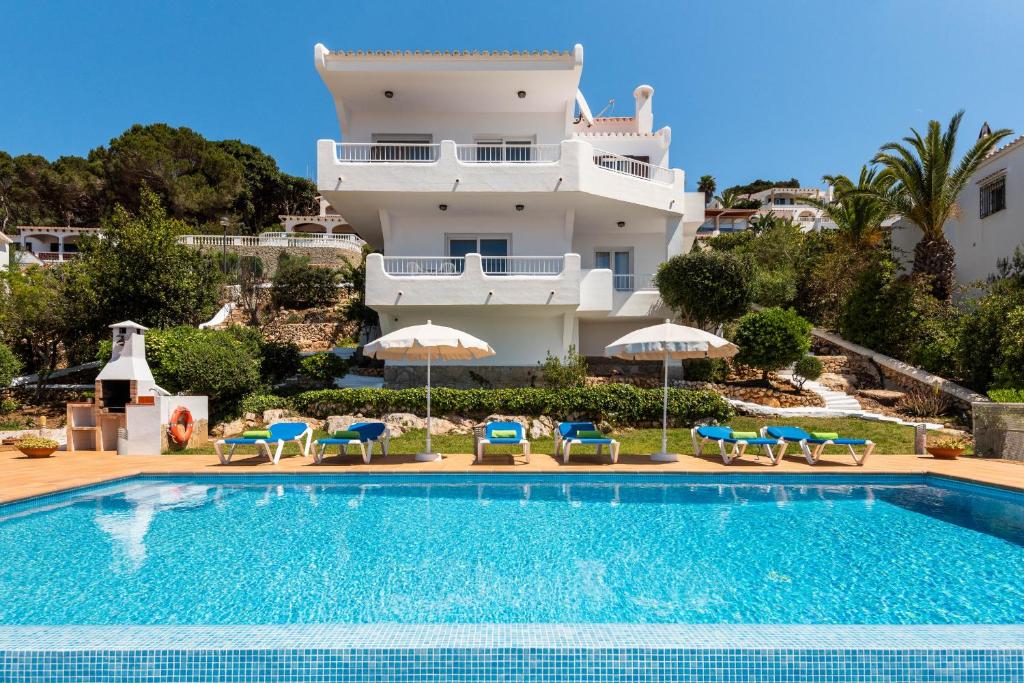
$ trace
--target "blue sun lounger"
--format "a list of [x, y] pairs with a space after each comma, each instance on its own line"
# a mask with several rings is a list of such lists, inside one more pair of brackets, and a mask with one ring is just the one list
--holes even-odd
[[[519, 423], [508, 421], [497, 421], [486, 424], [484, 436], [476, 440], [475, 461], [479, 463], [483, 459], [484, 445], [518, 445], [522, 447], [526, 462], [530, 463], [530, 442], [525, 438], [524, 429]], [[493, 434], [497, 432], [515, 432], [515, 437], [497, 437]]]
[[[772, 465], [777, 465], [784, 455], [787, 446], [785, 439], [764, 437], [750, 438], [734, 438], [732, 428], [725, 426], [700, 426], [690, 430], [695, 453], [698, 457], [702, 455], [702, 445], [710, 440], [717, 443], [721, 457], [726, 465], [743, 456], [749, 446], [756, 446], [763, 450], [769, 459]], [[726, 449], [727, 443], [732, 445], [731, 452]], [[759, 453], [754, 455], [759, 458]]]
[[[874, 450], [875, 445], [871, 440], [845, 438], [823, 439], [816, 438], [802, 428], [789, 426], [768, 426], [761, 429], [762, 436], [780, 438], [791, 443], [798, 443], [807, 462], [812, 465], [816, 464], [820, 459], [826, 446], [846, 446], [856, 465], [862, 466]], [[864, 447], [863, 453], [859, 457], [854, 447]]]
[[563, 458], [563, 464], [568, 464], [570, 456], [570, 450], [573, 445], [591, 445], [596, 446], [596, 454], [600, 456], [605, 445], [609, 448], [610, 461], [613, 465], [617, 462], [620, 444], [615, 440], [609, 437], [597, 438], [582, 438], [578, 436], [578, 432], [599, 431], [593, 422], [561, 422], [556, 425], [555, 434], [555, 455], [561, 454]]
[[[237, 437], [219, 440], [213, 445], [221, 463], [225, 465], [229, 463], [237, 446], [242, 445], [255, 445], [276, 465], [279, 461], [286, 443], [293, 441], [297, 442], [301, 447], [303, 456], [308, 456], [312, 434], [312, 429], [304, 422], [287, 423], [281, 422], [270, 425], [267, 429], [270, 433], [269, 438], [255, 438]], [[271, 444], [276, 446], [275, 451], [271, 452]], [[225, 446], [229, 447], [225, 454], [224, 450]]]
[[354, 439], [345, 439], [330, 437], [321, 438], [314, 442], [314, 459], [316, 464], [321, 464], [324, 458], [327, 447], [335, 445], [339, 446], [339, 454], [347, 455], [348, 446], [359, 446], [363, 462], [368, 465], [372, 460], [374, 443], [380, 443], [384, 457], [388, 455], [390, 436], [390, 431], [386, 424], [379, 422], [358, 422], [348, 427], [346, 431], [358, 432], [360, 438]]

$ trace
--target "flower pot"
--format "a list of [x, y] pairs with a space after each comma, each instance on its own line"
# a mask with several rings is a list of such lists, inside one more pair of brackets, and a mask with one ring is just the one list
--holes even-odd
[[57, 449], [55, 447], [51, 448], [19, 448], [20, 451], [26, 456], [30, 458], [43, 458], [51, 456]]
[[925, 449], [934, 457], [938, 459], [953, 460], [957, 459], [965, 450], [961, 448], [947, 448], [930, 446]]

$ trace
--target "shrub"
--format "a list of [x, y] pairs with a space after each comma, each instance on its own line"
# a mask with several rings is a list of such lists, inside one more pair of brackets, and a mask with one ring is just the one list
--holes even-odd
[[993, 370], [993, 379], [997, 387], [1015, 387], [1024, 386], [1024, 306], [1014, 308], [1009, 312], [1005, 319], [999, 335], [1000, 343], [1000, 355], [998, 364]]
[[740, 321], [733, 340], [739, 349], [736, 359], [739, 363], [762, 370], [764, 380], [770, 371], [782, 368], [801, 359], [809, 351], [811, 324], [791, 309], [768, 308], [761, 311], [748, 313]]
[[57, 448], [59, 445], [57, 441], [51, 439], [33, 436], [25, 436], [15, 442], [15, 447], [21, 449], [48, 449]]
[[255, 390], [260, 384], [260, 359], [258, 351], [247, 334], [229, 330], [203, 330], [187, 327], [177, 327], [164, 330], [153, 330], [146, 334], [146, 356], [157, 384], [172, 392], [209, 396], [211, 413], [215, 416], [223, 416], [235, 413], [242, 398]]
[[242, 414], [249, 413], [260, 415], [266, 410], [279, 409], [291, 409], [291, 401], [287, 398], [271, 394], [263, 394], [255, 393], [247, 396], [240, 402], [240, 411]]
[[991, 389], [988, 393], [989, 398], [996, 402], [1005, 403], [1024, 403], [1024, 389]]
[[9, 386], [14, 378], [17, 377], [21, 369], [21, 363], [12, 351], [5, 344], [0, 344], [0, 388], [5, 388]]
[[334, 305], [338, 297], [338, 273], [330, 268], [311, 266], [308, 257], [291, 256], [283, 252], [272, 280], [272, 301], [274, 306], [278, 308], [304, 309]]
[[802, 391], [805, 382], [817, 380], [821, 376], [823, 368], [821, 360], [814, 355], [806, 354], [794, 363], [794, 375], [798, 378], [799, 382], [798, 386]]
[[992, 385], [996, 369], [1003, 365], [1003, 332], [1013, 312], [1024, 305], [1024, 292], [1002, 287], [995, 287], [987, 294], [972, 302], [972, 308], [962, 318], [958, 327], [956, 351], [960, 376], [967, 385], [979, 391], [985, 391]]
[[302, 359], [299, 347], [294, 342], [285, 342], [265, 341], [262, 346], [261, 376], [267, 384], [276, 384], [297, 374]]
[[302, 358], [299, 365], [299, 371], [304, 377], [321, 382], [331, 382], [334, 378], [344, 375], [347, 371], [348, 365], [346, 361], [333, 353], [326, 352], [313, 354]]
[[692, 251], [686, 254], [674, 256], [660, 266], [655, 277], [655, 282], [663, 302], [669, 307], [679, 312], [682, 317], [700, 327], [733, 319], [747, 312], [751, 299], [751, 289], [749, 269], [742, 258], [729, 252], [709, 251]]
[[6, 415], [14, 412], [21, 408], [21, 403], [13, 397], [4, 397], [0, 399], [0, 415]]
[[938, 387], [930, 388], [917, 387], [907, 392], [899, 399], [896, 406], [898, 410], [914, 417], [928, 417], [944, 415], [950, 410], [952, 403], [948, 397], [940, 391]]
[[684, 380], [699, 382], [720, 382], [725, 380], [728, 375], [729, 369], [728, 363], [725, 359], [717, 358], [697, 358], [682, 361], [683, 375]]
[[587, 361], [585, 357], [577, 353], [574, 345], [569, 346], [564, 361], [548, 352], [546, 359], [541, 368], [541, 373], [543, 380], [548, 387], [580, 387], [585, 385], [588, 371]]
[[752, 282], [752, 300], [764, 306], [786, 306], [793, 302], [797, 294], [796, 272], [788, 269], [780, 269], [770, 270], [761, 268], [756, 270]]
[[741, 231], [732, 233], [724, 233], [708, 238], [705, 243], [709, 248], [715, 251], [731, 251], [741, 249], [758, 237], [753, 231]]
[[[662, 406], [662, 390], [641, 388], [623, 384], [610, 384], [591, 387], [565, 388], [450, 389], [441, 387], [432, 389], [432, 411], [436, 414], [453, 414], [471, 418], [482, 418], [495, 413], [535, 416], [549, 415], [561, 419], [573, 418], [604, 420], [623, 426], [660, 421]], [[329, 389], [304, 392], [293, 398], [292, 403], [295, 409], [305, 414], [322, 419], [330, 415], [359, 413], [379, 417], [392, 412], [425, 413], [426, 393], [424, 389]], [[669, 413], [675, 423], [693, 424], [699, 421], [726, 421], [734, 415], [729, 403], [715, 392], [671, 388], [669, 392]]]

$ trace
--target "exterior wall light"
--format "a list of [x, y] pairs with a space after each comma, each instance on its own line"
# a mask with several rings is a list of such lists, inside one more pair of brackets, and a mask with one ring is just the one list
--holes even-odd
[[515, 206], [515, 210], [518, 211], [523, 211], [525, 207], [525, 205], [523, 204], [516, 204]]
[[619, 221], [615, 224], [620, 228], [624, 228], [626, 224], [625, 221]]
[[386, 90], [385, 92], [384, 90], [384, 96], [388, 99], [392, 99], [394, 96], [394, 92], [390, 90]]
[[448, 209], [448, 205], [446, 204], [439, 204], [438, 206], [439, 210], [444, 211], [445, 211]]
[[520, 89], [517, 93], [517, 97], [520, 99], [524, 99], [526, 96], [526, 91]]

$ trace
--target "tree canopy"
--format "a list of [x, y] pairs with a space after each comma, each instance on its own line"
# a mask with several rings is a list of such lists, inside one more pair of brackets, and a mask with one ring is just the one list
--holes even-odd
[[244, 233], [257, 233], [276, 224], [278, 214], [307, 212], [314, 209], [315, 185], [307, 180], [281, 172], [274, 159], [258, 148], [237, 140], [211, 141], [190, 128], [155, 124], [135, 125], [103, 146], [93, 149], [86, 157], [66, 156], [51, 162], [41, 156], [29, 154], [14, 156], [0, 150], [0, 229], [9, 230], [16, 225], [63, 225], [94, 226], [112, 215], [118, 203], [130, 211], [139, 210], [140, 189], [144, 183], [158, 196], [169, 216], [190, 226], [190, 231], [220, 231], [219, 218], [227, 214]]

